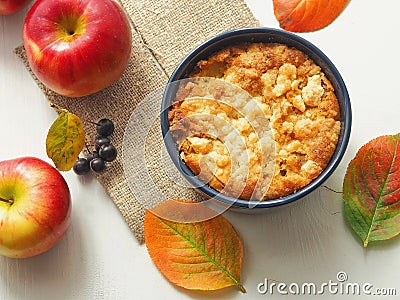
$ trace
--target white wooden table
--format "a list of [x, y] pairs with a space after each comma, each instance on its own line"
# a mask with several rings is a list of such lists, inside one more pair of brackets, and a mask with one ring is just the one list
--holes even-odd
[[[0, 300], [25, 299], [259, 299], [316, 299], [333, 297], [351, 299], [387, 299], [383, 296], [334, 296], [328, 292], [320, 296], [281, 295], [276, 291], [262, 295], [257, 290], [257, 285], [267, 279], [288, 284], [310, 282], [321, 284], [330, 280], [335, 281], [338, 271], [347, 272], [348, 282], [372, 284], [374, 288], [397, 288], [397, 296], [388, 299], [400, 299], [400, 238], [364, 249], [343, 218], [341, 196], [322, 188], [295, 204], [270, 210], [263, 215], [225, 214], [242, 237], [245, 247], [245, 256], [242, 273], [242, 281], [248, 293], [243, 295], [235, 287], [211, 293], [190, 292], [174, 287], [158, 272], [147, 253], [146, 247], [138, 244], [117, 209], [96, 180], [79, 178], [71, 172], [64, 174], [71, 190], [73, 200], [72, 225], [64, 239], [47, 253], [33, 258], [20, 260], [0, 258]], [[331, 58], [343, 76], [350, 94], [353, 110], [352, 137], [346, 154], [340, 166], [326, 184], [333, 189], [340, 190], [346, 167], [360, 146], [369, 140], [380, 135], [400, 132], [399, 56], [400, 2], [396, 0], [377, 1], [371, 0], [352, 0], [341, 16], [330, 26], [320, 31], [301, 35], [317, 45]], [[45, 152], [45, 139], [48, 128], [56, 116], [43, 95], [12, 50], [22, 42], [21, 35], [22, 25], [27, 9], [14, 15], [0, 17], [0, 160], [31, 155], [49, 161]], [[248, 0], [250, 7], [265, 26], [279, 27], [274, 17], [271, 0]]]

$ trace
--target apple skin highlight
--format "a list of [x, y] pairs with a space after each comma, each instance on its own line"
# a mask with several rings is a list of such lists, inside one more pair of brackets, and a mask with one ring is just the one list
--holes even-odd
[[99, 0], [95, 1], [87, 0], [38, 0], [29, 11], [25, 20], [23, 28], [23, 39], [29, 64], [34, 74], [45, 86], [62, 95], [70, 97], [80, 97], [94, 93], [112, 84], [122, 76], [130, 58], [132, 37], [130, 25], [127, 17], [120, 5], [113, 0]]
[[31, 0], [0, 0], [0, 15], [8, 15], [13, 14], [19, 11], [31, 2]]
[[7, 257], [20, 258], [31, 257], [47, 251], [57, 243], [64, 235], [70, 225], [71, 203], [70, 191], [65, 180], [57, 170], [46, 162], [34, 157], [25, 157], [0, 162], [0, 254]]

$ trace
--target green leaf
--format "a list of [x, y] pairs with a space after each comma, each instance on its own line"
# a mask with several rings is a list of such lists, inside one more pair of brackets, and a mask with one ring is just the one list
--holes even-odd
[[343, 183], [343, 196], [345, 217], [353, 229], [362, 240], [365, 248], [372, 241], [386, 240], [392, 238], [400, 233], [400, 134], [379, 137], [369, 142], [360, 149], [353, 160], [349, 164]]
[[77, 116], [65, 110], [62, 110], [58, 118], [54, 122], [50, 128], [46, 140], [46, 149], [48, 157], [52, 159], [57, 169], [61, 171], [69, 171], [73, 166], [84, 146], [85, 142], [85, 135], [81, 119]]

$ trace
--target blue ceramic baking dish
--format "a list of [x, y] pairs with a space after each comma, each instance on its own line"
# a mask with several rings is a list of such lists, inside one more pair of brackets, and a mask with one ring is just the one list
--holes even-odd
[[165, 145], [170, 156], [175, 165], [183, 175], [192, 185], [199, 192], [208, 198], [212, 198], [225, 205], [234, 208], [251, 208], [257, 210], [287, 204], [297, 200], [312, 192], [318, 187], [332, 174], [339, 164], [346, 150], [349, 140], [351, 129], [352, 116], [351, 107], [349, 96], [346, 86], [339, 72], [332, 62], [323, 52], [310, 42], [299, 36], [282, 30], [260, 27], [233, 30], [223, 33], [212, 38], [205, 42], [189, 53], [177, 67], [169, 79], [169, 83], [185, 78], [193, 71], [198, 61], [209, 58], [213, 54], [222, 49], [233, 45], [252, 42], [275, 43], [283, 44], [301, 51], [314, 61], [323, 71], [332, 84], [339, 103], [340, 111], [341, 129], [336, 149], [329, 163], [319, 176], [308, 185], [292, 194], [281, 198], [265, 201], [252, 201], [234, 198], [225, 195], [217, 191], [199, 180], [191, 171], [180, 158], [176, 143], [169, 133], [168, 110], [174, 98], [175, 89], [169, 84], [165, 90], [162, 101], [161, 116], [161, 124]]

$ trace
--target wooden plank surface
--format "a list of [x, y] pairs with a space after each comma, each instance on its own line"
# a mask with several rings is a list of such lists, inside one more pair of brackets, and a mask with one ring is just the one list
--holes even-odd
[[[274, 209], [259, 215], [247, 215], [228, 212], [226, 216], [233, 224], [243, 239], [246, 248], [242, 276], [248, 295], [243, 295], [234, 288], [212, 293], [188, 292], [174, 287], [165, 280], [150, 260], [145, 246], [139, 246], [119, 213], [100, 185], [93, 179], [82, 179], [69, 172], [64, 175], [71, 189], [73, 200], [72, 225], [65, 238], [50, 251], [35, 258], [19, 260], [0, 257], [0, 300], [27, 299], [31, 300], [66, 299], [317, 299], [334, 297], [328, 293], [317, 296], [284, 296], [277, 293], [264, 295], [257, 293], [257, 285], [267, 278], [276, 282], [295, 283], [313, 282], [318, 285], [335, 279], [339, 270], [347, 273], [349, 283], [370, 283], [376, 288], [397, 288], [397, 297], [371, 296], [367, 298], [343, 295], [335, 297], [349, 299], [400, 299], [400, 238], [364, 249], [343, 218], [341, 196], [322, 187], [309, 196], [291, 205]], [[326, 184], [339, 192], [347, 164], [362, 144], [379, 135], [400, 132], [400, 97], [398, 93], [400, 62], [398, 55], [400, 43], [398, 38], [400, 2], [395, 0], [379, 1], [351, 1], [341, 16], [329, 27], [313, 33], [300, 34], [322, 49], [338, 67], [348, 87], [353, 107], [353, 129], [350, 144], [342, 163]], [[22, 42], [21, 31], [26, 10], [11, 16], [0, 16], [0, 160], [31, 155], [47, 160], [44, 145], [47, 130], [56, 116], [41, 93], [12, 50]], [[278, 27], [272, 8], [272, 1], [248, 0], [250, 7], [265, 26]]]

